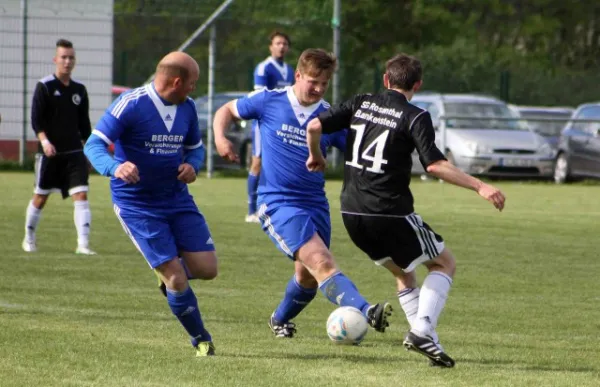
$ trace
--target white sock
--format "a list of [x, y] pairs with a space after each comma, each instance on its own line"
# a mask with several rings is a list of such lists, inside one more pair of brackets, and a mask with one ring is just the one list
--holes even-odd
[[87, 248], [89, 245], [89, 236], [91, 221], [91, 213], [88, 201], [74, 201], [74, 222], [76, 227], [78, 238], [77, 237], [78, 247], [83, 247]]
[[406, 316], [408, 322], [411, 328], [412, 328], [417, 316], [418, 309], [419, 305], [419, 300], [420, 290], [417, 286], [417, 288], [406, 288], [398, 292], [398, 297], [400, 305], [404, 312]]
[[25, 236], [28, 241], [34, 242], [36, 238], [35, 236], [35, 232], [41, 216], [41, 210], [33, 206], [33, 202], [30, 201], [27, 208], [26, 213]]
[[413, 328], [418, 334], [431, 336], [435, 331], [439, 317], [444, 307], [450, 289], [452, 284], [452, 278], [442, 272], [436, 271], [432, 271], [425, 279], [421, 288], [417, 318], [414, 323]]

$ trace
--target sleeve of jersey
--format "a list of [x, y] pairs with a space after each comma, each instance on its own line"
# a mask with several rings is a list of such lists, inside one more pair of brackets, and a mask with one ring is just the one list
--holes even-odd
[[424, 168], [437, 161], [442, 160], [446, 160], [443, 153], [438, 149], [435, 143], [435, 133], [430, 114], [426, 111], [422, 111], [412, 122], [409, 128], [410, 134], [412, 136], [420, 161]]
[[344, 130], [336, 132], [330, 135], [330, 140], [331, 146], [333, 146], [337, 148], [343, 152], [345, 152], [346, 148], [346, 144], [347, 134], [348, 133], [347, 129], [344, 129]]
[[205, 148], [203, 144], [201, 132], [199, 128], [195, 106], [192, 101], [191, 105], [192, 117], [190, 127], [184, 141], [184, 162], [192, 165], [192, 166], [197, 174], [204, 163], [205, 153]]
[[107, 176], [114, 176], [116, 169], [121, 164], [112, 157], [108, 150], [107, 143], [100, 137], [93, 133], [92, 133], [85, 144], [84, 149], [84, 153], [96, 171], [102, 175]]
[[83, 140], [87, 141], [91, 133], [91, 124], [89, 114], [89, 100], [87, 91], [85, 87], [83, 89], [83, 96], [81, 106], [79, 111], [80, 117], [79, 123], [81, 123], [79, 129]]
[[264, 64], [260, 63], [256, 68], [254, 72], [254, 90], [259, 90], [265, 88], [268, 86], [267, 77]]
[[249, 94], [248, 96], [237, 99], [235, 106], [237, 111], [237, 116], [244, 120], [255, 119], [260, 119], [262, 115], [263, 109], [268, 91], [264, 90], [258, 90]]
[[333, 133], [348, 128], [353, 114], [353, 100], [349, 100], [335, 106], [333, 106], [318, 115], [318, 119], [320, 120], [324, 133]]
[[31, 119], [32, 127], [35, 133], [37, 134], [44, 131], [44, 113], [46, 105], [46, 86], [42, 82], [38, 82], [35, 89], [32, 102]]

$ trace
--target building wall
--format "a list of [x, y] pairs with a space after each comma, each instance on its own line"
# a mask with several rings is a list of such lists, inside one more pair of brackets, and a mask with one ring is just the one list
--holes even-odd
[[38, 80], [54, 72], [53, 58], [55, 50], [55, 42], [60, 38], [71, 40], [75, 47], [77, 63], [72, 77], [85, 84], [90, 98], [90, 117], [93, 125], [97, 121], [102, 113], [110, 103], [111, 99], [113, 44], [113, 0], [27, 0], [28, 10], [26, 35], [27, 43], [27, 75], [24, 83], [24, 45], [22, 0], [4, 0], [0, 7], [0, 114], [2, 118], [0, 125], [0, 159], [18, 159], [18, 141], [21, 137], [24, 125], [24, 111], [26, 119], [26, 131], [28, 140], [36, 140], [30, 122], [31, 98]]

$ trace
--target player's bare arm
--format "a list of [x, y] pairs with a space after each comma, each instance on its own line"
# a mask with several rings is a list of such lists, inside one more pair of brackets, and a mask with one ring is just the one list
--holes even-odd
[[307, 142], [309, 149], [309, 156], [306, 162], [307, 169], [312, 172], [324, 171], [326, 166], [326, 161], [321, 151], [320, 145], [322, 132], [322, 126], [320, 120], [317, 118], [313, 118], [309, 123], [306, 130]]
[[503, 211], [505, 200], [506, 200], [504, 195], [500, 190], [495, 187], [485, 183], [478, 179], [470, 175], [465, 173], [446, 160], [439, 160], [427, 166], [427, 172], [436, 177], [452, 184], [475, 191], [482, 197], [493, 204], [499, 211]]
[[187, 184], [193, 183], [196, 179], [197, 176], [194, 168], [191, 164], [185, 163], [184, 163], [179, 166], [178, 171], [179, 173], [177, 179]]
[[140, 181], [139, 177], [139, 173], [138, 169], [136, 165], [128, 161], [127, 161], [118, 166], [115, 172], [115, 177], [120, 179], [129, 184], [134, 184]]
[[216, 147], [219, 155], [225, 159], [231, 162], [239, 163], [239, 156], [235, 151], [233, 144], [225, 136], [225, 132], [234, 120], [239, 120], [240, 118], [237, 114], [235, 105], [237, 100], [233, 100], [225, 104], [225, 105], [218, 109], [215, 115], [213, 123], [213, 129]]
[[45, 133], [46, 132], [38, 132], [37, 136], [42, 146], [44, 153], [47, 157], [52, 157], [56, 154], [56, 150], [54, 146], [48, 139]]

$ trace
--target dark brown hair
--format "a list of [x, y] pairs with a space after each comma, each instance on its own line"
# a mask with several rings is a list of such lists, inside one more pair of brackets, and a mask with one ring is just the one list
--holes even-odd
[[403, 53], [399, 53], [386, 62], [386, 73], [390, 83], [389, 87], [408, 91], [412, 90], [416, 83], [422, 80], [422, 71], [421, 62], [415, 57]]
[[73, 48], [73, 44], [71, 41], [64, 39], [59, 39], [58, 41], [57, 39], [56, 45], [57, 49], [58, 47], [69, 48]]
[[286, 33], [276, 30], [272, 32], [269, 37], [269, 41], [272, 43], [274, 38], [278, 37], [282, 37], [283, 38], [287, 41], [289, 47], [290, 45], [291, 47], [291, 41], [289, 35], [286, 34]]

